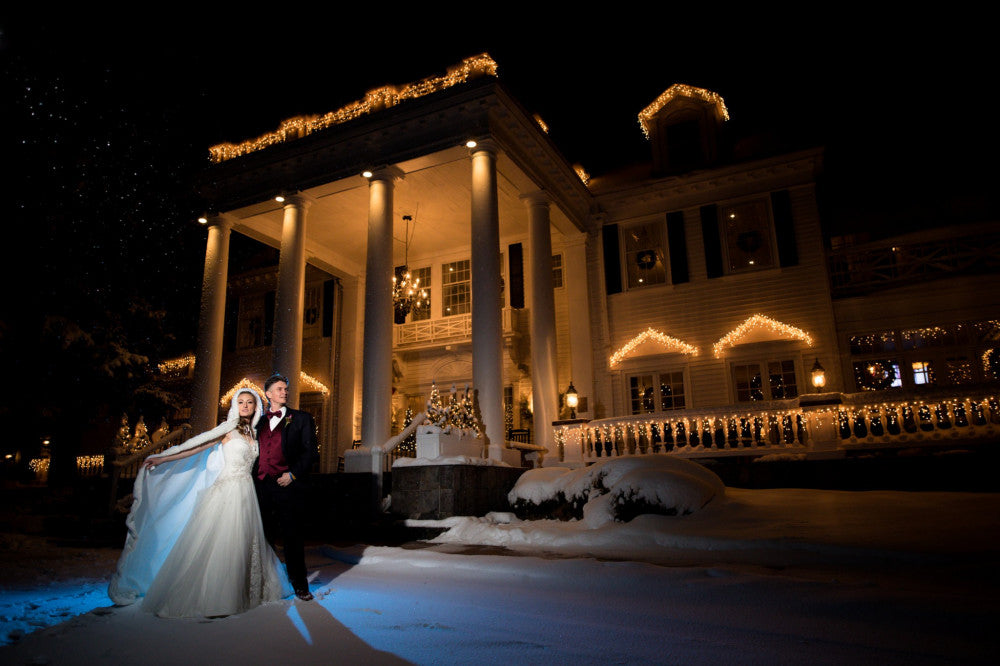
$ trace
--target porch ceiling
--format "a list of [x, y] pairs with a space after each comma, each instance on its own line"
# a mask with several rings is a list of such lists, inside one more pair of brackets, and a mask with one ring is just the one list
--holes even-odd
[[[470, 247], [471, 164], [467, 147], [455, 147], [396, 164], [406, 175], [396, 183], [394, 191], [394, 264], [403, 264], [405, 227], [402, 215], [412, 215], [415, 225], [411, 225], [410, 264]], [[324, 184], [304, 191], [316, 200], [307, 213], [307, 260], [335, 274], [360, 275], [364, 273], [367, 235], [368, 201], [368, 181], [358, 175]], [[528, 211], [519, 196], [539, 189], [516, 163], [500, 150], [497, 162], [500, 230], [501, 242], [528, 234]], [[235, 230], [274, 247], [280, 247], [282, 204], [268, 200], [229, 212], [236, 218]], [[553, 205], [550, 214], [554, 233], [574, 232], [578, 229], [557, 206]]]

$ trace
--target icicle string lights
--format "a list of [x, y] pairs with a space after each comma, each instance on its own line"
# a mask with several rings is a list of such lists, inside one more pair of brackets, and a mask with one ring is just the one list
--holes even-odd
[[485, 75], [497, 77], [497, 64], [487, 53], [464, 59], [461, 64], [448, 70], [447, 75], [428, 78], [398, 87], [389, 85], [371, 91], [362, 99], [320, 116], [301, 116], [284, 120], [276, 131], [237, 144], [223, 143], [209, 148], [211, 160], [217, 163], [263, 149], [269, 146], [300, 138], [335, 125], [349, 121], [364, 115], [397, 105], [406, 100], [418, 98]]
[[679, 83], [675, 83], [660, 95], [657, 99], [638, 114], [639, 122], [647, 139], [650, 133], [651, 119], [656, 113], [672, 99], [676, 97], [686, 97], [698, 99], [715, 104], [723, 119], [728, 121], [730, 117], [723, 98], [715, 92]]
[[647, 340], [651, 340], [657, 342], [667, 348], [668, 351], [677, 351], [685, 354], [696, 355], [698, 352], [698, 348], [682, 341], [655, 330], [651, 327], [630, 340], [611, 356], [608, 364], [613, 367], [625, 358], [638, 346]]
[[717, 341], [713, 346], [714, 357], [719, 357], [723, 350], [736, 344], [751, 331], [760, 328], [766, 328], [778, 335], [788, 336], [803, 341], [810, 347], [813, 343], [811, 335], [799, 328], [785, 324], [761, 314], [755, 314]]

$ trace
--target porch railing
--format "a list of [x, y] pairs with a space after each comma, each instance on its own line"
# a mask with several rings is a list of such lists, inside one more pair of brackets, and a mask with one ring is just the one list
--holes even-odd
[[896, 395], [887, 399], [884, 393], [825, 394], [822, 401], [810, 396], [769, 403], [761, 408], [736, 411], [735, 407], [667, 412], [597, 420], [578, 425], [554, 427], [561, 460], [593, 462], [603, 458], [645, 454], [666, 454], [690, 458], [759, 455], [778, 452], [801, 453], [845, 453], [851, 450], [943, 445], [1000, 438], [1000, 397], [995, 393], [981, 391], [956, 394]]

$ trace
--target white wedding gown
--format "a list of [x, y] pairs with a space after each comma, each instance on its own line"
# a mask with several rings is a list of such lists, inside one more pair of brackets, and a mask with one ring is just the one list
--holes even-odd
[[142, 608], [163, 617], [207, 617], [237, 614], [269, 601], [276, 601], [293, 593], [281, 563], [265, 539], [257, 500], [250, 472], [258, 453], [257, 443], [234, 432], [231, 438], [220, 445], [224, 459], [223, 467], [214, 483], [200, 492], [193, 512], [146, 592]]

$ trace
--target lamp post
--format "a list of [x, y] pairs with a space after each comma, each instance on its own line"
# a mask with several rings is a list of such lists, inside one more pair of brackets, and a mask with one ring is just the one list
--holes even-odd
[[565, 397], [566, 405], [571, 409], [570, 418], [572, 419], [576, 419], [576, 407], [578, 406], [579, 402], [578, 394], [571, 380], [566, 392]]
[[825, 370], [819, 362], [817, 357], [811, 370], [811, 377], [812, 383], [817, 392], [824, 388], [826, 383]]

